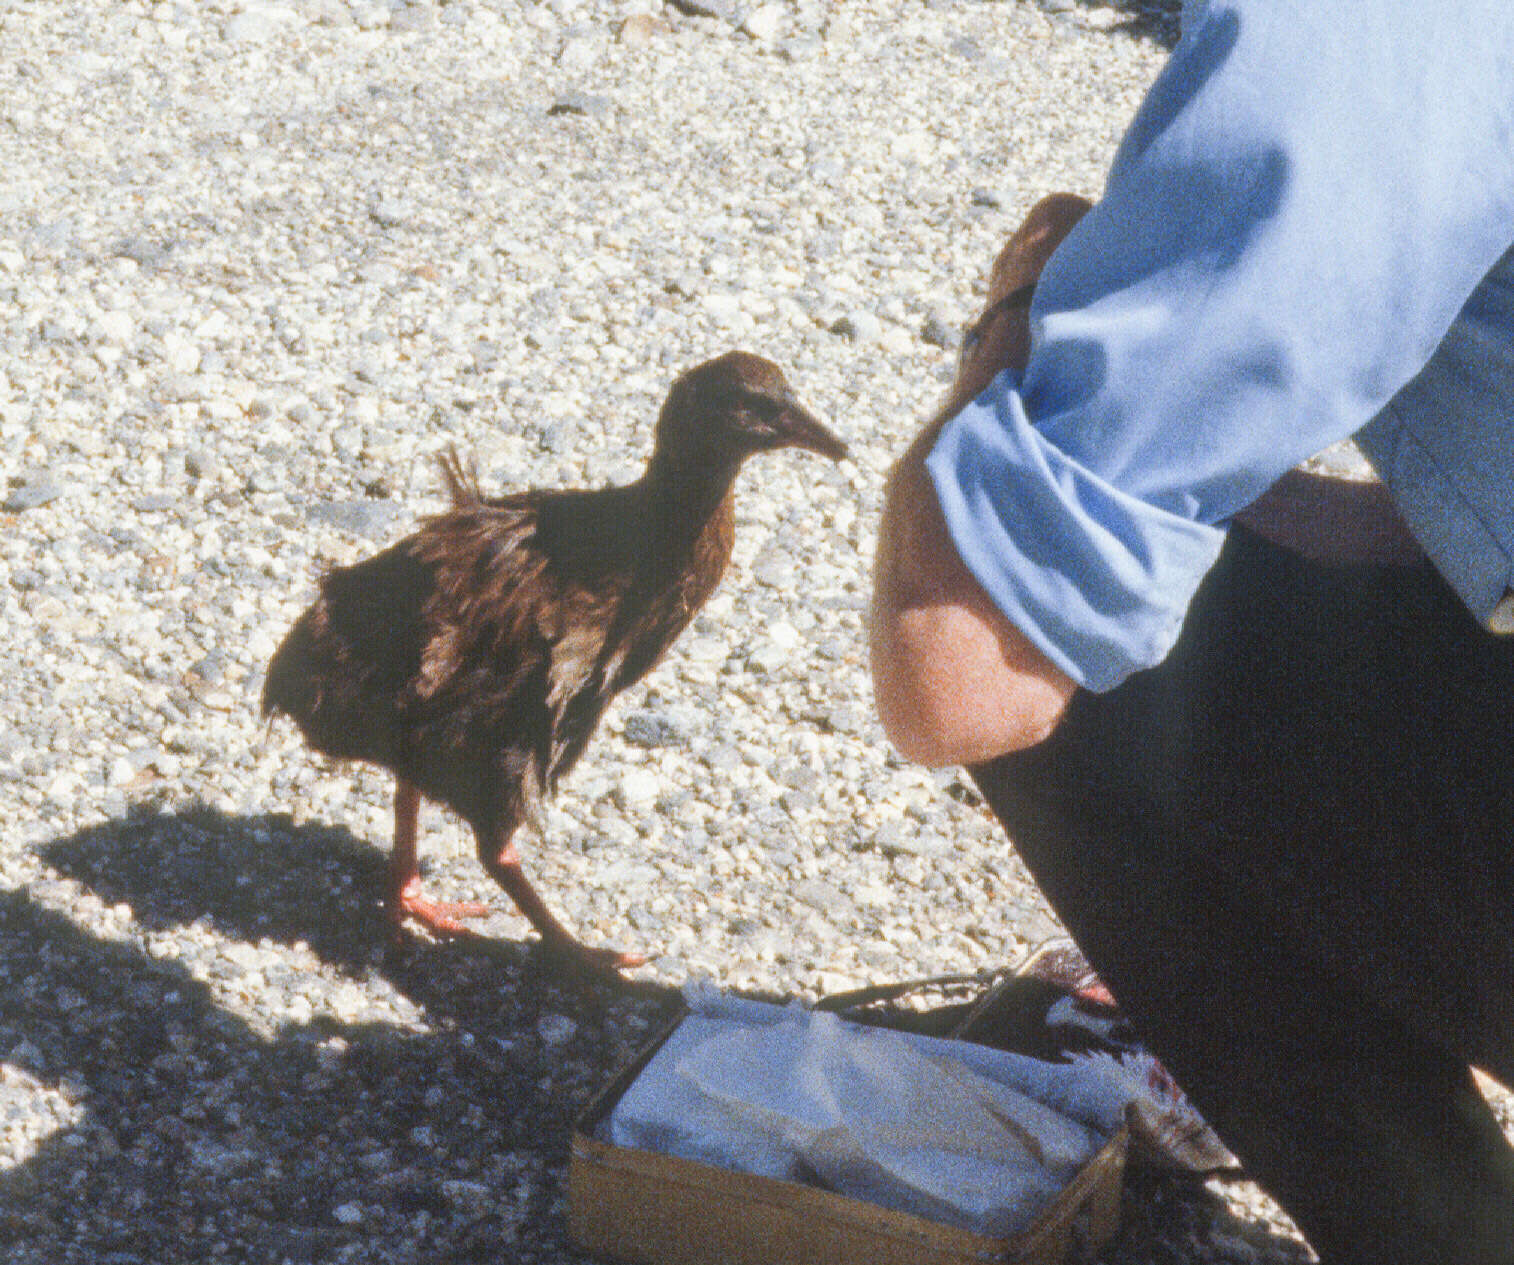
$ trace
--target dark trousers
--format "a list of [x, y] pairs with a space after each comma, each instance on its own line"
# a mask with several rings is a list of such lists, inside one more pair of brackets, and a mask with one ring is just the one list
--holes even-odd
[[1034, 749], [973, 769], [974, 778], [1060, 916], [1144, 1036], [1255, 1178], [1289, 1210], [1326, 1262], [1372, 1265], [1514, 1262], [1514, 1155], [1473, 1084], [1471, 1064], [1514, 1086], [1514, 640], [1483, 632], [1429, 567], [1320, 566], [1235, 527], [1168, 660], [1103, 696], [1080, 692], [1054, 736]]

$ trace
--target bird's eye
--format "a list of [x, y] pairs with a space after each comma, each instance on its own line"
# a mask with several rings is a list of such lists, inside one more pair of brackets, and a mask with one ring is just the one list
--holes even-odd
[[782, 405], [776, 401], [765, 397], [756, 397], [746, 401], [742, 411], [748, 429], [761, 432], [771, 431], [775, 428], [784, 410]]

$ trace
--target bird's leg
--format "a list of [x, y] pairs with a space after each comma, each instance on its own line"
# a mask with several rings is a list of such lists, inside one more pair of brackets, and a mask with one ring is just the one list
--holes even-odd
[[647, 959], [642, 954], [587, 947], [562, 925], [550, 911], [523, 872], [520, 856], [511, 839], [512, 829], [489, 832], [478, 830], [480, 857], [487, 870], [510, 896], [520, 911], [542, 937], [544, 948], [593, 973], [602, 973], [644, 964]]
[[418, 819], [421, 796], [414, 784], [400, 777], [396, 782], [394, 805], [395, 826], [391, 863], [391, 882], [389, 912], [397, 930], [406, 918], [413, 919], [436, 935], [461, 935], [467, 931], [458, 918], [487, 916], [491, 911], [489, 906], [478, 902], [438, 902], [425, 898], [421, 893], [417, 853]]

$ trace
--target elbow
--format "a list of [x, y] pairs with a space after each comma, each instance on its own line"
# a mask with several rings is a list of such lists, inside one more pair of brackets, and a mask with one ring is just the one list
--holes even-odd
[[1044, 660], [1031, 671], [1007, 660], [999, 631], [961, 607], [911, 608], [896, 612], [874, 608], [870, 629], [870, 654], [877, 712], [887, 737], [904, 759], [932, 768], [977, 764], [1035, 745], [1052, 733], [1075, 687], [1070, 680]]
[[918, 656], [907, 617], [889, 617], [875, 607], [869, 630], [870, 663], [877, 714], [888, 740], [903, 759], [934, 769], [961, 762], [958, 753], [962, 723], [951, 698], [943, 698], [934, 681], [928, 663]]
[[908, 762], [934, 769], [972, 761], [966, 758], [959, 739], [960, 728], [929, 693], [919, 688], [918, 682], [895, 670], [895, 665], [881, 662], [875, 649], [872, 664], [877, 714], [886, 736], [898, 755]]

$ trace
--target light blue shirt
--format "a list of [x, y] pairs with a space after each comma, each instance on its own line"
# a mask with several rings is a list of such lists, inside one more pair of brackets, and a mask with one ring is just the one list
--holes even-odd
[[951, 535], [966, 564], [1008, 618], [1081, 685], [1103, 691], [1167, 655], [1193, 593], [1218, 554], [1227, 521], [1298, 462], [1354, 434], [1433, 561], [1480, 621], [1491, 621], [1514, 575], [1514, 0], [1355, 0], [1347, 6], [1304, 0], [1215, 0], [1186, 12], [1184, 35], [1121, 143], [1102, 199], [1060, 247], [1042, 275], [1032, 309], [1033, 348], [1023, 376], [1007, 371], [944, 428], [927, 461]]

